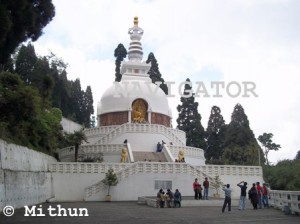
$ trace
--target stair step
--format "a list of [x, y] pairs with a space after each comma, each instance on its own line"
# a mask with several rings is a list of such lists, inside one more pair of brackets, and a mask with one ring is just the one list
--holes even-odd
[[137, 151], [133, 151], [134, 162], [135, 161], [143, 161], [160, 162], [167, 162], [167, 160], [164, 154], [165, 153], [159, 152], [151, 152]]

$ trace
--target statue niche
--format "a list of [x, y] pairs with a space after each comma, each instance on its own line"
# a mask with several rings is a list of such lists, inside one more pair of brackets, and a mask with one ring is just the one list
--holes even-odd
[[136, 99], [132, 104], [132, 122], [141, 123], [145, 123], [147, 119], [147, 111], [148, 107], [147, 103], [144, 100], [140, 99]]

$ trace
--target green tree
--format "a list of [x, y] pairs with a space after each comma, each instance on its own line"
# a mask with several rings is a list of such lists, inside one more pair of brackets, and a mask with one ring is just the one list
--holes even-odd
[[15, 72], [20, 75], [22, 79], [27, 85], [31, 85], [36, 87], [39, 91], [42, 98], [42, 101], [46, 108], [51, 106], [51, 96], [52, 90], [54, 86], [54, 79], [49, 63], [48, 57], [38, 57], [35, 52], [34, 46], [30, 43], [26, 46], [22, 45], [16, 55], [15, 66]]
[[224, 143], [224, 148], [223, 159], [225, 164], [248, 165], [259, 165], [259, 152], [261, 155], [261, 150], [256, 140], [252, 130], [250, 128], [249, 122], [247, 116], [244, 111], [243, 107], [238, 103], [234, 108], [231, 118], [231, 122], [227, 125], [225, 134]]
[[55, 9], [53, 4], [51, 0], [34, 0], [36, 1], [28, 0], [2, 0], [0, 3], [0, 71], [3, 70], [4, 65], [6, 64], [10, 57], [10, 56], [18, 46], [21, 43], [29, 39], [35, 41], [42, 35], [42, 31], [45, 26], [51, 21], [55, 14]]
[[190, 84], [185, 84], [184, 92], [182, 98], [181, 96], [180, 100], [182, 104], [177, 106], [177, 109], [179, 113], [177, 121], [177, 128], [185, 132], [187, 141], [186, 144], [189, 146], [196, 147], [204, 149], [206, 148], [205, 137], [205, 132], [203, 127], [201, 123], [201, 116], [198, 111], [198, 104], [199, 103], [195, 102], [194, 93], [192, 93], [192, 88], [189, 78], [185, 81]]
[[81, 88], [81, 84], [79, 79], [74, 80], [76, 81], [71, 81], [70, 89], [71, 95], [71, 111], [73, 112], [73, 116], [75, 116], [75, 121], [76, 121], [81, 124], [84, 124], [84, 118], [82, 112], [83, 97], [83, 93], [84, 93]]
[[39, 136], [39, 140], [38, 144], [41, 149], [45, 149], [43, 151], [49, 154], [53, 155], [56, 151], [56, 149], [61, 145], [59, 145], [63, 138], [62, 125], [61, 127], [62, 114], [60, 109], [56, 108], [51, 108], [51, 109], [46, 111], [46, 112], [40, 114], [39, 119], [38, 126], [36, 127], [38, 130]]
[[219, 175], [216, 175], [211, 183], [211, 185], [216, 191], [216, 195], [214, 196], [219, 197], [220, 197], [219, 192], [220, 188], [222, 187], [223, 183], [220, 178]]
[[87, 86], [85, 93], [84, 91], [83, 100], [83, 113], [84, 123], [85, 127], [90, 128], [92, 123], [91, 116], [94, 112], [93, 103], [93, 98], [92, 91], [90, 86]]
[[218, 106], [213, 106], [211, 110], [211, 114], [210, 115], [206, 132], [207, 140], [207, 147], [205, 150], [205, 156], [207, 163], [214, 164], [219, 164], [223, 162], [221, 160], [223, 152], [224, 136], [225, 126], [225, 122], [222, 115], [221, 114], [221, 110]]
[[300, 191], [300, 161], [299, 159], [297, 160], [285, 160], [279, 161], [276, 165], [264, 166], [263, 167], [264, 178], [270, 185], [272, 190], [277, 190], [296, 191]]
[[79, 147], [82, 143], [83, 142], [87, 142], [87, 138], [84, 132], [84, 130], [83, 128], [77, 131], [72, 132], [74, 133], [65, 133], [65, 134], [68, 144], [74, 146], [75, 150], [75, 162], [79, 161], [78, 160], [78, 155]]
[[269, 165], [268, 154], [270, 151], [271, 150], [278, 151], [281, 146], [272, 142], [273, 133], [263, 133], [263, 135], [260, 135], [258, 138], [259, 142], [263, 145], [264, 149], [265, 160], [266, 160], [267, 165]]
[[296, 155], [295, 160], [300, 159], [300, 150], [299, 150]]
[[37, 83], [37, 82], [34, 76], [33, 77], [33, 72], [35, 68], [38, 58], [35, 52], [34, 46], [30, 43], [27, 46], [23, 45], [21, 46], [16, 55], [15, 66], [15, 72], [20, 75], [23, 81], [27, 84], [32, 84], [32, 82]]
[[47, 109], [43, 107], [43, 103], [38, 91], [35, 87], [23, 84], [24, 83], [18, 75], [4, 72], [0, 74], [0, 137], [6, 140], [38, 150], [53, 154], [57, 147], [60, 138], [62, 138], [62, 129], [60, 124], [61, 118], [61, 113], [59, 109]]
[[105, 185], [108, 187], [108, 191], [107, 195], [110, 195], [110, 190], [111, 186], [116, 186], [118, 183], [118, 179], [116, 174], [112, 168], [111, 168], [106, 172], [105, 177], [102, 181], [104, 184]]
[[127, 55], [127, 51], [123, 44], [121, 42], [117, 47], [114, 52], [114, 57], [116, 58], [115, 62], [116, 66], [115, 71], [115, 80], [116, 82], [120, 82], [122, 77], [122, 74], [120, 72], [121, 63]]
[[164, 84], [164, 79], [162, 77], [161, 73], [160, 73], [157, 61], [153, 53], [151, 53], [153, 52], [149, 53], [148, 58], [146, 62], [147, 63], [151, 63], [151, 65], [150, 69], [148, 73], [150, 78], [151, 78], [152, 82], [152, 83], [159, 82], [163, 82], [160, 84], [160, 88], [163, 90], [165, 94], [168, 94], [168, 88], [166, 84]]
[[59, 60], [56, 56], [52, 57], [51, 64], [52, 76], [54, 81], [54, 85], [51, 98], [52, 101], [52, 105], [61, 109], [62, 111], [63, 116], [71, 119], [73, 114], [73, 120], [75, 120], [74, 111], [72, 107], [71, 94], [71, 81], [68, 80], [67, 76], [66, 67], [67, 69], [67, 64], [60, 59]]

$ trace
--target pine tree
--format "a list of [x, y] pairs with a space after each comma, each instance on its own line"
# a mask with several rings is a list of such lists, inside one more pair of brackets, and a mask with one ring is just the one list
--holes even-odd
[[74, 80], [76, 81], [71, 81], [71, 106], [72, 110], [71, 110], [75, 116], [75, 121], [79, 123], [80, 124], [84, 124], [84, 117], [82, 112], [83, 110], [83, 97], [84, 91], [81, 90], [81, 84], [79, 79]]
[[[182, 96], [180, 100], [181, 100], [182, 105], [178, 105], [177, 109], [179, 113], [177, 121], [178, 126], [176, 127], [179, 129], [185, 132], [187, 141], [186, 143], [188, 147], [189, 146], [196, 147], [204, 149], [206, 148], [206, 145], [204, 137], [205, 137], [205, 132], [203, 127], [201, 124], [201, 116], [198, 111], [198, 104], [199, 103], [195, 102], [194, 93], [189, 97], [186, 97], [189, 95], [189, 91], [193, 91], [191, 85], [187, 84], [185, 84], [184, 92], [183, 95], [187, 96], [185, 97]], [[190, 82], [189, 78], [185, 81]]]
[[21, 78], [26, 84], [31, 84], [35, 81], [35, 77], [33, 77], [33, 72], [35, 68], [38, 58], [35, 52], [34, 46], [29, 43], [27, 46], [23, 45], [20, 48], [16, 56], [15, 65], [15, 71]]
[[297, 155], [296, 153], [295, 160], [296, 160], [300, 159], [300, 150], [298, 150]]
[[90, 128], [91, 126], [91, 116], [94, 112], [93, 103], [93, 98], [92, 91], [90, 86], [87, 86], [85, 93], [84, 91], [83, 102], [83, 113], [84, 123], [85, 127]]
[[4, 1], [0, 1], [0, 72], [2, 69], [4, 64], [6, 64], [10, 57], [10, 56], [19, 45], [21, 43], [29, 39], [33, 41], [37, 40], [42, 34], [43, 28], [51, 21], [55, 14], [55, 9], [52, 0], [34, 0], [36, 1], [29, 0], [25, 0], [19, 1], [13, 0], [9, 1], [8, 0]]
[[224, 133], [225, 129], [225, 122], [222, 115], [221, 114], [221, 110], [218, 106], [213, 106], [211, 110], [211, 114], [210, 115], [206, 132], [207, 140], [207, 147], [205, 151], [205, 156], [207, 163], [214, 164], [218, 164], [222, 163], [221, 159], [223, 152]]
[[261, 150], [256, 140], [252, 130], [250, 129], [249, 122], [247, 116], [244, 111], [243, 107], [238, 103], [234, 108], [234, 110], [231, 117], [231, 121], [227, 127], [226, 130], [224, 142], [224, 150], [223, 157], [225, 164], [250, 165], [259, 165], [258, 157], [258, 153], [261, 153]]
[[161, 88], [167, 96], [168, 92], [168, 88], [166, 84], [164, 84], [164, 79], [162, 77], [161, 73], [160, 73], [157, 61], [153, 53], [149, 53], [148, 58], [146, 62], [147, 63], [151, 63], [151, 65], [150, 69], [148, 73], [150, 78], [151, 78], [152, 82], [153, 83], [158, 82], [162, 82], [162, 84], [160, 84], [160, 88]]
[[116, 71], [115, 76], [115, 80], [116, 82], [120, 82], [122, 77], [122, 74], [120, 72], [121, 63], [127, 55], [127, 51], [125, 47], [124, 47], [122, 43], [120, 43], [117, 47], [114, 52], [114, 56], [116, 57], [115, 64], [116, 64], [115, 73]]

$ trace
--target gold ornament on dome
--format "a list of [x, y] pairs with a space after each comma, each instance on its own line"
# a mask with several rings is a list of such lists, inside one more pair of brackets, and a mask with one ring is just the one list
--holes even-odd
[[138, 26], [138, 17], [136, 15], [134, 18], [134, 26]]
[[132, 121], [135, 122], [140, 123], [144, 123], [146, 121], [147, 109], [147, 104], [144, 100], [140, 99], [138, 99], [134, 101], [132, 105]]

